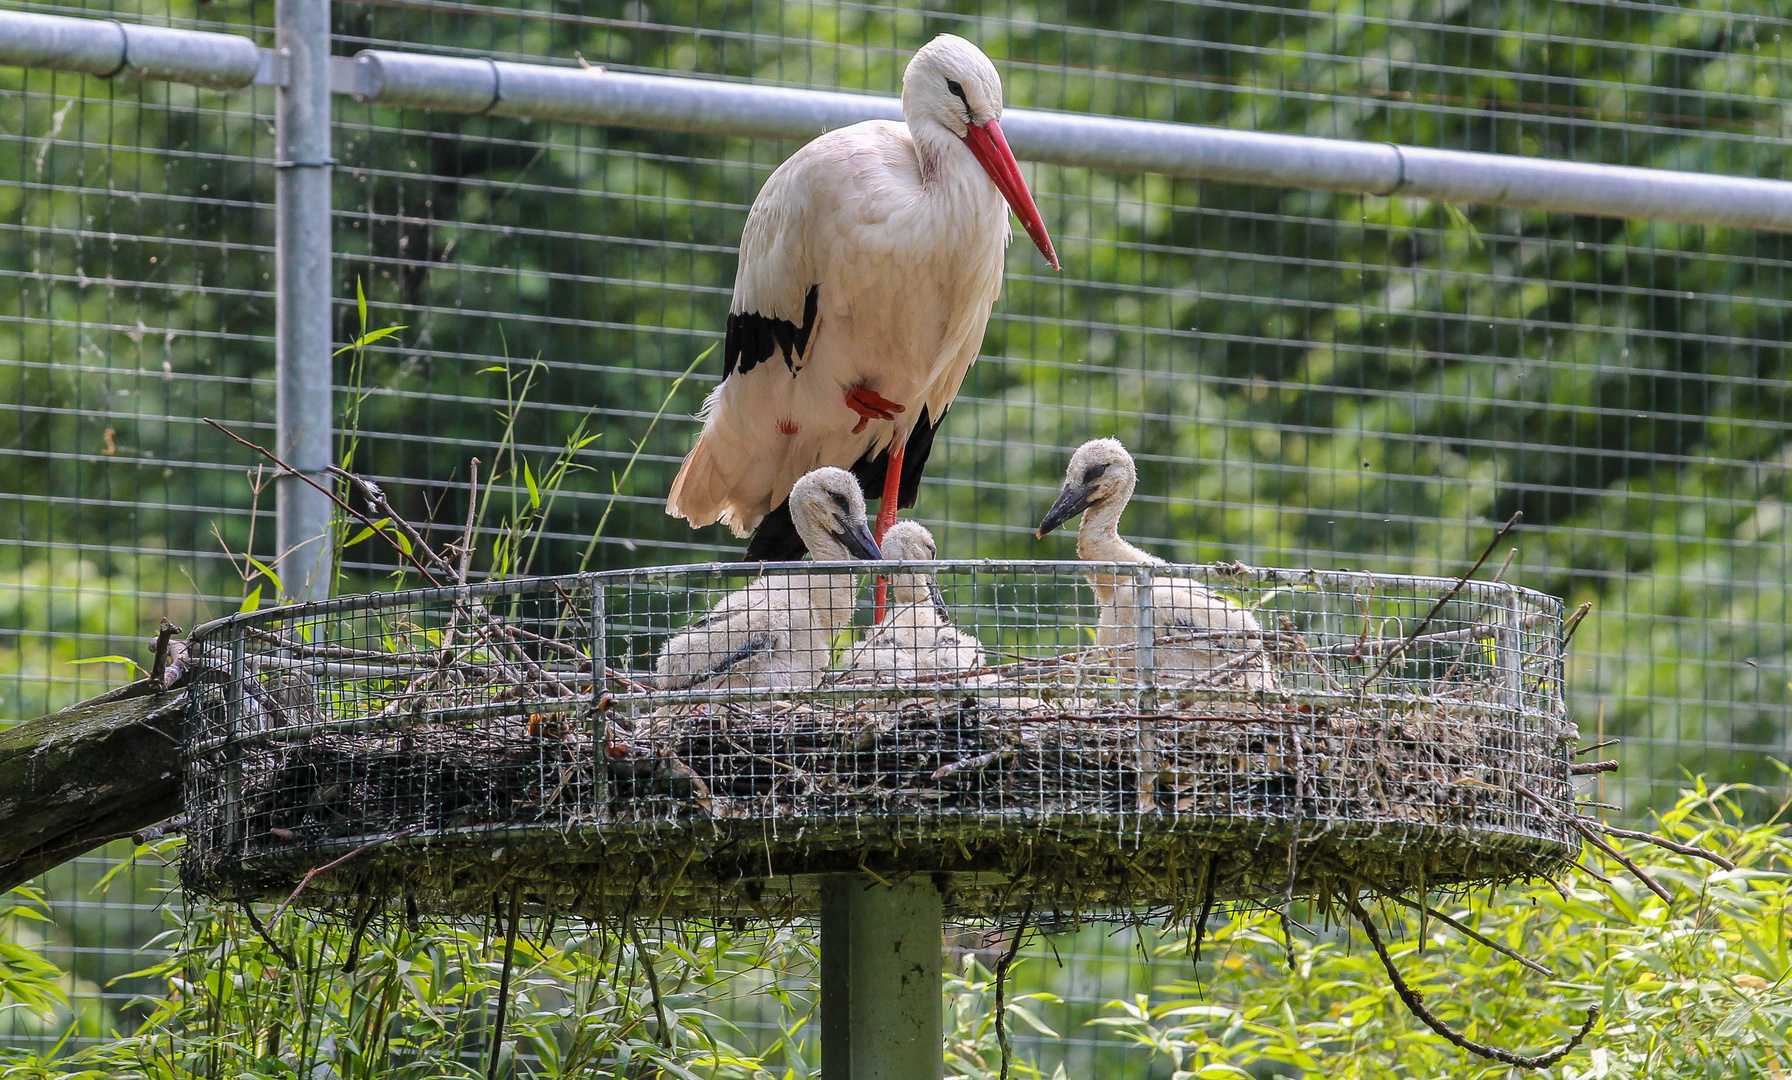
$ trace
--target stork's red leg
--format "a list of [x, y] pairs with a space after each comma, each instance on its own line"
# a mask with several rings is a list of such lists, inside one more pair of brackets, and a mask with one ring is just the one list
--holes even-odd
[[[906, 444], [906, 440], [899, 443], [892, 443], [888, 452], [886, 475], [880, 500], [880, 507], [874, 530], [874, 537], [880, 544], [897, 517], [901, 475]], [[876, 583], [874, 602], [874, 623], [882, 623], [885, 614], [887, 583], [882, 577]]]
[[906, 444], [905, 439], [901, 442], [893, 442], [889, 448], [886, 475], [880, 499], [880, 508], [874, 531], [874, 538], [881, 543], [886, 532], [896, 521], [898, 509], [900, 482]]

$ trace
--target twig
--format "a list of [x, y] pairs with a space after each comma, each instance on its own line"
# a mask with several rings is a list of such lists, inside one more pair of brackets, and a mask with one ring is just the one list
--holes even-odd
[[495, 1003], [491, 1054], [486, 1075], [488, 1080], [496, 1080], [500, 1061], [509, 1002], [515, 943], [518, 927], [520, 900], [520, 884], [513, 884], [508, 912], [505, 947], [497, 1002]]
[[173, 636], [183, 632], [182, 628], [167, 618], [161, 617], [152, 652], [153, 657], [148, 679], [156, 688], [165, 688], [165, 677], [170, 642]]
[[1571, 822], [1578, 832], [1597, 848], [1620, 863], [1633, 875], [1666, 903], [1672, 904], [1674, 899], [1672, 893], [1654, 879], [1637, 864], [1604, 840], [1576, 814]]
[[1607, 772], [1617, 772], [1622, 765], [1616, 758], [1583, 763], [1570, 764], [1569, 771], [1570, 776], [1589, 775]]
[[[478, 506], [478, 480], [479, 458], [471, 458], [469, 465], [469, 501], [467, 517], [460, 542], [456, 564], [453, 569], [455, 583], [466, 586], [471, 561]], [[436, 663], [439, 672], [446, 672], [454, 662], [456, 654], [454, 644], [457, 627], [464, 607], [457, 603], [452, 606], [442, 637], [442, 644]]]
[[271, 451], [237, 434], [217, 421], [207, 418], [201, 418], [206, 423], [240, 444], [262, 454], [287, 474], [297, 478], [324, 495], [346, 513], [354, 517], [383, 538], [396, 551], [413, 565], [432, 584], [438, 586], [442, 584], [414, 554], [408, 551], [392, 536], [376, 526], [375, 522], [365, 514], [355, 509], [327, 487], [291, 466]]
[[403, 517], [395, 512], [382, 488], [374, 481], [331, 464], [326, 469], [327, 473], [340, 479], [359, 490], [374, 514], [391, 522], [410, 543], [414, 550], [421, 551], [435, 564], [452, 574], [454, 567], [445, 557], [435, 551], [417, 529]]
[[459, 580], [464, 583], [470, 570], [475, 538], [479, 492], [478, 487], [480, 460], [476, 457], [469, 460], [469, 508], [459, 548], [458, 569]]
[[1587, 819], [1576, 813], [1564, 813], [1522, 784], [1515, 784], [1514, 788], [1541, 807], [1565, 820], [1591, 844], [1623, 865], [1628, 871], [1666, 903], [1673, 904], [1673, 894], [1654, 879], [1638, 865], [1607, 842], [1587, 824]]
[[1201, 905], [1192, 932], [1192, 962], [1198, 965], [1207, 922], [1211, 916], [1215, 900], [1217, 881], [1217, 857], [1210, 854], [1207, 859]]
[[1018, 752], [1018, 748], [1005, 748], [965, 758], [941, 766], [931, 775], [931, 779], [937, 781], [964, 771], [978, 772], [1006, 757], [1011, 756]]
[[262, 939], [290, 969], [297, 971], [300, 967], [295, 957], [271, 936], [263, 923], [257, 918], [249, 902], [241, 900], [240, 905], [252, 927]]
[[1518, 552], [1518, 547], [1512, 547], [1500, 568], [1495, 574], [1491, 580], [1495, 583], [1502, 581], [1505, 574], [1512, 564]]
[[1360, 924], [1388, 974], [1397, 994], [1413, 1015], [1451, 1044], [1480, 1056], [1519, 1068], [1530, 1069], [1546, 1069], [1560, 1061], [1580, 1045], [1597, 1021], [1601, 1011], [1597, 1004], [1588, 1006], [1586, 1017], [1579, 1029], [1564, 1045], [1547, 1054], [1534, 1056], [1520, 1054], [1471, 1040], [1434, 1015], [1424, 1006], [1421, 994], [1408, 985], [1397, 969], [1369, 915], [1352, 892], [1345, 892], [1344, 899], [1351, 913]]
[[389, 835], [366, 842], [348, 853], [330, 862], [309, 870], [285, 900], [276, 908], [267, 921], [269, 925], [275, 924], [280, 916], [290, 907], [300, 894], [317, 875], [336, 868], [370, 850], [385, 844], [416, 834], [425, 828], [424, 823], [416, 823]]
[[1475, 941], [1514, 960], [1527, 968], [1548, 978], [1554, 978], [1555, 974], [1551, 969], [1488, 937], [1439, 910], [1427, 904], [1388, 890], [1349, 871], [1336, 863], [1332, 863], [1332, 867], [1348, 879], [1375, 892], [1382, 897], [1435, 918]]
[[1610, 835], [1645, 842], [1679, 854], [1706, 860], [1726, 870], [1733, 871], [1737, 867], [1732, 861], [1710, 850], [1691, 845], [1684, 844], [1650, 833], [1614, 827], [1592, 818], [1582, 818], [1587, 824]]
[[1324, 680], [1329, 690], [1341, 692], [1343, 687], [1333, 675], [1316, 657], [1304, 635], [1299, 632], [1292, 618], [1284, 614], [1278, 617], [1279, 632], [1266, 636], [1266, 645], [1279, 652], [1281, 645], [1286, 641], [1297, 656], [1306, 661], [1307, 666]]
[[1019, 951], [1033, 907], [1033, 898], [1029, 896], [1026, 906], [1015, 929], [1007, 951], [997, 962], [995, 973], [995, 1020], [997, 1037], [1001, 1055], [999, 1080], [1007, 1080], [1010, 1070], [1011, 1048], [1005, 1021], [1005, 987], [1007, 974]]
[[1564, 622], [1562, 645], [1564, 650], [1594, 605], [1589, 600], [1578, 606], [1568, 617]]
[[155, 842], [167, 836], [184, 833], [191, 820], [189, 816], [179, 815], [131, 834], [133, 841], [139, 845]]
[[366, 899], [364, 908], [354, 923], [349, 950], [341, 970], [346, 974], [352, 974], [358, 966], [363, 937], [378, 907], [377, 897], [370, 893]]
[[1408, 648], [1481, 567], [1506, 534], [1513, 529], [1523, 517], [1522, 511], [1517, 511], [1498, 531], [1469, 570], [1460, 576], [1400, 644], [1384, 656], [1381, 662], [1362, 685], [1361, 692], [1366, 693], [1368, 688], [1387, 668], [1392, 662]]
[[1611, 878], [1604, 874], [1577, 860], [1570, 865], [1605, 885], [1610, 886], [1614, 884]]
[[70, 854], [81, 854], [92, 848], [122, 839], [137, 837], [135, 830], [82, 839], [70, 844], [47, 850], [39, 848], [0, 865], [0, 873], [33, 861], [46, 860]]
[[1574, 752], [1576, 757], [1605, 747], [1618, 744], [1621, 740], [1616, 738], [1600, 741], [1588, 746], [1579, 749]]
[[249, 636], [300, 657], [354, 661], [375, 661], [388, 664], [409, 663], [434, 663], [434, 653], [408, 652], [388, 652], [337, 645], [314, 644], [283, 636], [259, 627], [247, 627], [246, 632]]
[[635, 946], [649, 986], [652, 1002], [659, 1028], [662, 1045], [668, 1052], [673, 1049], [672, 1034], [667, 1022], [658, 978], [653, 963], [644, 946], [632, 919], [627, 920], [627, 930]]
[[[1453, 630], [1421, 635], [1410, 640], [1399, 638], [1373, 638], [1311, 648], [1313, 654], [1319, 656], [1344, 656], [1354, 659], [1381, 654], [1398, 646], [1409, 651], [1414, 646], [1442, 645], [1476, 640], [1507, 628], [1487, 623], [1477, 624]], [[1520, 628], [1531, 629], [1550, 622], [1550, 617], [1543, 614], [1531, 614], [1520, 619]]]

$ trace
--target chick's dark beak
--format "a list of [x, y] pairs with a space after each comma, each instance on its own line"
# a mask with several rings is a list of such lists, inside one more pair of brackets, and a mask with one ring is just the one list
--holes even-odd
[[880, 560], [883, 556], [865, 521], [861, 520], [847, 525], [843, 531], [833, 534], [856, 558], [866, 560]]
[[1088, 508], [1094, 500], [1095, 493], [1092, 487], [1069, 484], [1062, 491], [1047, 513], [1036, 531], [1036, 537], [1041, 538]]

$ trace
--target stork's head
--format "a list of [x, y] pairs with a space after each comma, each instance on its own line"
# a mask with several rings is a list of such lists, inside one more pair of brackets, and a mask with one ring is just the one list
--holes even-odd
[[1084, 511], [1096, 507], [1123, 507], [1130, 498], [1136, 483], [1136, 467], [1130, 454], [1116, 438], [1103, 438], [1086, 442], [1073, 454], [1059, 495], [1039, 525], [1035, 536], [1042, 537]]
[[[906, 520], [895, 523], [887, 530], [879, 546], [884, 559], [891, 561], [928, 561], [937, 558], [936, 544], [931, 532], [917, 522]], [[904, 604], [927, 600], [943, 611], [943, 597], [937, 584], [930, 575], [915, 573], [892, 574], [889, 581], [893, 603]]]
[[965, 143], [1053, 268], [1061, 269], [1053, 244], [999, 124], [1003, 109], [1003, 86], [993, 64], [975, 45], [956, 35], [941, 34], [915, 54], [905, 72], [902, 93], [905, 119], [912, 125], [938, 125]]
[[928, 529], [914, 521], [904, 520], [896, 523], [889, 528], [880, 547], [884, 559], [892, 561], [927, 561], [936, 558], [937, 549], [935, 541]]
[[817, 561], [842, 561], [853, 558], [877, 560], [882, 556], [867, 524], [866, 505], [858, 481], [849, 471], [835, 467], [825, 467], [808, 473], [795, 483], [789, 497], [790, 513], [797, 532]]

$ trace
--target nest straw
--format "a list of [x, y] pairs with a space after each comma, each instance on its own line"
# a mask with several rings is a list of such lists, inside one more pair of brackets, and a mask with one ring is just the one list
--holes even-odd
[[[1345, 872], [1387, 889], [1491, 882], [1554, 872], [1579, 848], [1569, 779], [1576, 736], [1562, 705], [1559, 602], [1506, 583], [1232, 567], [1159, 568], [1235, 611], [1223, 625], [1175, 625], [1111, 629], [1081, 563], [928, 563], [947, 616], [975, 651], [956, 665], [852, 666], [872, 641], [864, 576], [851, 568], [713, 566], [613, 572], [349, 598], [234, 617], [196, 631], [190, 650], [197, 672], [187, 744], [194, 823], [183, 873], [190, 889], [231, 900], [282, 896], [307, 905], [355, 907], [363, 896], [478, 912], [516, 891], [525, 907], [614, 916], [645, 909], [676, 917], [779, 918], [812, 905], [821, 873], [938, 874], [955, 918], [1002, 917], [1027, 907], [1056, 919], [1109, 911], [1193, 912], [1218, 900], [1328, 895], [1350, 887]], [[669, 681], [665, 654], [709, 626], [754, 582], [762, 595], [846, 595], [854, 621], [811, 649], [809, 685], [794, 685], [751, 653], [707, 680]], [[419, 553], [453, 577], [455, 559]]]

